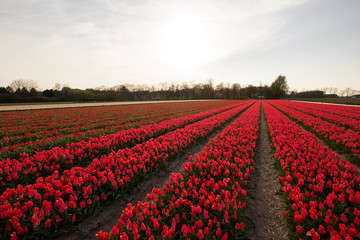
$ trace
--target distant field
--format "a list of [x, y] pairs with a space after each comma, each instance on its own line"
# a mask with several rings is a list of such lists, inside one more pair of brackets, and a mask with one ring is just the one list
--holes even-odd
[[62, 104], [73, 103], [71, 102], [30, 102], [26, 103], [0, 103], [0, 106], [10, 106], [27, 105], [47, 105], [58, 104]]
[[330, 103], [345, 104], [360, 105], [360, 98], [293, 98], [289, 99], [285, 99], [288, 100], [304, 101], [313, 102], [323, 102]]
[[40, 103], [18, 103], [0, 104], [0, 111], [9, 111], [28, 110], [43, 109], [64, 108], [68, 108], [91, 107], [123, 105], [136, 105], [141, 104], [164, 103], [169, 103], [184, 102], [205, 101], [209, 101], [207, 100], [168, 100], [164, 101], [160, 100], [162, 101], [139, 101], [117, 102], [88, 102], [82, 103], [76, 102], [78, 103], [72, 102], [62, 102]]

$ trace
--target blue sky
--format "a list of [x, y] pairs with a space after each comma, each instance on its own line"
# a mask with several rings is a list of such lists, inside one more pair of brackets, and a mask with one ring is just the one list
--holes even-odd
[[37, 81], [42, 89], [51, 88], [57, 83], [68, 84], [74, 88], [90, 88], [123, 84], [139, 84], [156, 85], [162, 82], [176, 83], [189, 82], [205, 82], [211, 78], [215, 85], [222, 82], [259, 85], [269, 84], [281, 74], [286, 76], [290, 89], [305, 90], [333, 87], [340, 89], [351, 88], [360, 90], [360, 0], [256, 0], [252, 1], [240, 0], [190, 0], [180, 1], [148, 0], [125, 1], [107, 0], [102, 1], [90, 0], [55, 0], [51, 1], [37, 0], [0, 0], [0, 86], [6, 86], [12, 81], [19, 78]]

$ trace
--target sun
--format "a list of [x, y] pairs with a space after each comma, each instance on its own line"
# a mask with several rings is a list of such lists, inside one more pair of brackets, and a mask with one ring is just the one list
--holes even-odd
[[158, 54], [161, 60], [172, 67], [182, 70], [186, 70], [199, 67], [202, 64], [206, 63], [210, 59], [211, 41], [211, 34], [210, 27], [205, 21], [198, 17], [194, 16], [176, 15], [164, 24], [158, 36], [157, 47]]

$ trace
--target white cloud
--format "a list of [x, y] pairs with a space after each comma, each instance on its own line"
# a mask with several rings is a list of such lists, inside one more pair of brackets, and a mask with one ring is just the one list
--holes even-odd
[[[184, 45], [182, 50], [175, 50], [183, 42], [189, 41], [185, 38], [173, 45], [169, 44], [165, 50], [176, 59], [181, 57], [180, 61], [187, 61], [185, 57], [198, 54], [196, 67], [223, 58], [259, 47], [263, 43], [286, 24], [287, 18], [280, 13], [287, 8], [298, 6], [306, 1], [299, 1], [280, 0], [235, 1], [225, 0], [171, 1], [153, 0], [123, 1], [109, 0], [101, 2], [97, 1], [78, 1], [56, 0], [52, 1], [28, 0], [14, 0], [0, 2], [0, 35], [2, 36], [0, 50], [3, 54], [0, 58], [0, 64], [4, 65], [10, 70], [0, 76], [10, 81], [18, 77], [31, 78], [37, 81], [50, 79], [80, 87], [106, 85], [110, 86], [120, 79], [125, 83], [128, 79], [137, 83], [143, 83], [145, 77], [158, 82], [183, 78], [192, 79], [202, 76], [196, 69], [184, 69], [192, 72], [177, 71], [168, 63], [172, 59], [164, 57], [161, 47], [166, 43], [166, 39], [176, 42], [175, 38], [182, 38], [174, 34], [169, 38], [169, 28], [182, 26], [168, 23], [181, 21], [194, 18], [193, 24], [199, 24], [190, 30], [191, 22], [183, 26], [183, 34], [189, 33], [198, 39]], [[52, 87], [53, 81], [50, 86], [40, 83], [45, 87]], [[166, 75], [174, 78], [164, 79]], [[79, 83], [74, 82], [75, 78]]]

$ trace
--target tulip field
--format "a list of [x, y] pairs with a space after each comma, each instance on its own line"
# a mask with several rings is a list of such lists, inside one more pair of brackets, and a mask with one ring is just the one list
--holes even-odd
[[[292, 112], [296, 108], [300, 108], [306, 111], [309, 104], [303, 104], [281, 101], [269, 101], [269, 103], [264, 102], [264, 109], [275, 153], [274, 157], [278, 162], [281, 174], [278, 179], [283, 185], [282, 190], [285, 194], [288, 207], [284, 212], [290, 224], [291, 237], [295, 239], [358, 239], [360, 235], [360, 180], [358, 167], [341, 157], [335, 152], [318, 140], [317, 136], [306, 131], [277, 110], [274, 106], [281, 108], [282, 104], [290, 107], [285, 111]], [[346, 138], [346, 134], [342, 135], [337, 131], [337, 127], [326, 129], [328, 125], [320, 126], [315, 120], [304, 123], [323, 129], [317, 131], [319, 135], [328, 130], [331, 134], [326, 135], [340, 144], [334, 136]], [[356, 107], [352, 112], [350, 107], [338, 107], [332, 118], [336, 119], [338, 115], [356, 119], [360, 115]], [[351, 126], [347, 126], [342, 132], [354, 131]], [[321, 105], [316, 105], [319, 112], [324, 111]], [[321, 121], [319, 114], [316, 118]]]
[[[273, 181], [280, 183], [279, 192], [283, 195], [284, 203], [283, 215], [286, 220], [289, 239], [360, 239], [360, 179], [359, 175], [360, 151], [360, 108], [354, 107], [279, 100], [220, 100], [215, 101], [187, 102], [152, 104], [1, 112], [0, 119], [0, 239], [51, 239], [61, 237], [61, 233], [74, 230], [75, 226], [99, 211], [111, 201], [131, 194], [136, 187], [205, 139], [207, 143], [202, 151], [190, 156], [180, 172], [173, 172], [162, 188], [153, 188], [144, 199], [135, 204], [129, 203], [124, 211], [118, 213], [118, 220], [110, 232], [100, 228], [94, 239], [247, 239], [247, 230], [253, 226], [246, 213], [247, 205], [257, 200], [248, 195], [249, 185], [258, 167], [256, 162], [260, 123], [265, 121], [270, 139], [273, 160], [279, 176]], [[339, 155], [336, 146], [346, 152], [351, 160]], [[216, 131], [220, 131], [214, 138], [208, 136]]]

